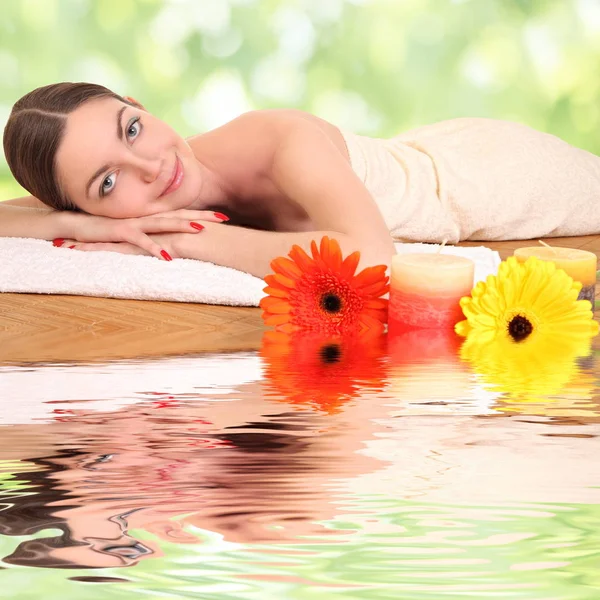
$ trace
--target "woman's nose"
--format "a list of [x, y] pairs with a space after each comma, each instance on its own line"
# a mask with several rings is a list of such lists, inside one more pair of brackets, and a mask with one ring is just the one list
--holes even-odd
[[162, 171], [163, 165], [162, 159], [152, 159], [140, 157], [135, 157], [134, 162], [135, 162], [135, 166], [139, 171], [146, 183], [151, 183], [159, 177]]

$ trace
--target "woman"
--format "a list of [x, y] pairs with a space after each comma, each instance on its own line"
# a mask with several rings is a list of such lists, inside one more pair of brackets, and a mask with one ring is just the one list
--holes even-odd
[[0, 235], [44, 238], [69, 238], [68, 246], [81, 250], [109, 250], [205, 260], [265, 277], [273, 258], [286, 254], [294, 243], [308, 248], [310, 241], [326, 234], [339, 240], [344, 254], [360, 249], [362, 266], [390, 263], [395, 240], [425, 241], [496, 240], [600, 233], [600, 158], [555, 138], [515, 123], [482, 119], [456, 119], [413, 130], [390, 140], [376, 140], [343, 132], [319, 118], [294, 110], [251, 111], [215, 130], [185, 140], [130, 97], [122, 97], [101, 86], [83, 83], [59, 83], [36, 89], [16, 102], [4, 132], [4, 150], [13, 175], [33, 196], [0, 205]]

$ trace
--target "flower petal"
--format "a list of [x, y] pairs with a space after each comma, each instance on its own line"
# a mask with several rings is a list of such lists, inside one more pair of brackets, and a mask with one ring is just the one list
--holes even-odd
[[291, 307], [289, 302], [278, 298], [270, 297], [262, 298], [259, 304], [260, 308], [268, 312], [275, 314], [286, 314], [291, 312]]
[[470, 325], [468, 320], [465, 320], [461, 321], [455, 325], [455, 332], [459, 335], [464, 336], [466, 337], [471, 329]]
[[266, 315], [263, 315], [264, 323], [267, 325], [280, 325], [289, 322], [290, 318], [290, 314], [270, 314]]
[[355, 276], [352, 282], [353, 287], [357, 288], [371, 285], [376, 282], [380, 281], [384, 278], [387, 267], [383, 265], [368, 267]]
[[302, 272], [295, 262], [285, 257], [279, 257], [271, 262], [271, 267], [274, 272], [279, 273], [285, 276], [289, 277], [293, 279], [299, 278], [302, 274]]
[[363, 306], [366, 308], [388, 310], [388, 299], [373, 298], [364, 302]]
[[366, 286], [360, 289], [360, 293], [363, 297], [367, 296], [378, 297], [389, 291], [389, 286], [385, 280], [383, 280], [374, 283], [368, 286]]
[[268, 286], [263, 288], [263, 292], [272, 296], [280, 298], [289, 298], [290, 294], [289, 289], [285, 288], [279, 288]]
[[304, 249], [297, 245], [294, 245], [291, 250], [289, 254], [290, 258], [297, 264], [299, 269], [303, 272], [307, 272], [313, 269], [315, 266], [314, 260], [304, 251]]
[[346, 257], [343, 262], [340, 271], [340, 276], [345, 279], [350, 279], [354, 274], [359, 263], [360, 259], [360, 252], [356, 251]]
[[279, 273], [275, 273], [273, 276], [274, 281], [282, 286], [286, 288], [293, 289], [296, 287], [296, 281]]
[[276, 331], [278, 331], [289, 334], [290, 333], [294, 333], [292, 332], [298, 331], [298, 327], [288, 322], [279, 325], [276, 327]]

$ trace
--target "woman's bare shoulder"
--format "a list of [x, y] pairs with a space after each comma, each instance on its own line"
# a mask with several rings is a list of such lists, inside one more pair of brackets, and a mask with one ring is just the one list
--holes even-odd
[[301, 122], [307, 122], [312, 123], [326, 130], [337, 129], [334, 125], [323, 119], [305, 111], [297, 109], [279, 108], [273, 109], [261, 109], [246, 112], [222, 126], [208, 133], [214, 133], [232, 128], [250, 128], [258, 126], [265, 127], [269, 130], [277, 130], [291, 126]]
[[342, 135], [336, 126], [321, 118], [306, 112], [296, 109], [264, 109], [247, 112], [221, 126], [210, 131], [193, 137], [188, 140], [191, 146], [198, 149], [211, 149], [212, 153], [224, 153], [227, 157], [240, 156], [253, 157], [257, 162], [268, 163], [283, 138], [288, 134], [290, 130], [299, 126], [316, 127], [324, 131], [327, 135], [341, 151], [345, 153], [345, 145]]

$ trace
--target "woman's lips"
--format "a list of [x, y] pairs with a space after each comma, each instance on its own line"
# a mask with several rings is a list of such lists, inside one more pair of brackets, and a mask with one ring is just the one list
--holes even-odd
[[176, 161], [173, 175], [169, 183], [165, 189], [161, 194], [160, 197], [164, 196], [178, 189], [182, 183], [184, 175], [183, 166], [179, 158], [180, 157], [176, 157]]

